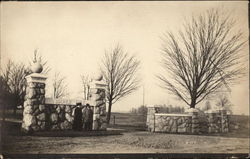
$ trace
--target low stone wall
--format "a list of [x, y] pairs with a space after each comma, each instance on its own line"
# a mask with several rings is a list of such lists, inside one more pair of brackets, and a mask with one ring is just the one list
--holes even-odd
[[65, 130], [72, 129], [72, 127], [74, 119], [74, 110], [76, 107], [76, 105], [58, 105], [46, 104], [47, 117], [47, 121], [48, 121], [46, 124], [48, 130]]
[[[148, 131], [157, 132], [179, 133], [190, 133], [194, 134], [205, 133], [226, 133], [229, 131], [228, 126], [228, 117], [226, 111], [223, 109], [215, 111], [211, 111], [205, 112], [205, 117], [207, 123], [201, 122], [201, 119], [199, 115], [199, 111], [195, 109], [190, 109], [188, 113], [189, 114], [167, 114], [158, 112], [159, 109], [156, 107], [148, 107], [147, 120], [147, 124]], [[202, 126], [204, 126], [200, 124], [205, 124], [209, 127], [205, 130], [201, 130]]]
[[72, 129], [72, 127], [74, 120], [74, 112], [76, 107], [76, 103], [82, 103], [82, 105], [84, 105], [89, 102], [88, 101], [82, 100], [78, 100], [60, 99], [56, 99], [46, 98], [45, 102], [45, 106], [46, 124], [46, 130], [68, 130]]
[[187, 114], [188, 115], [182, 114], [163, 114], [157, 113], [159, 114], [155, 114], [155, 132], [163, 132], [180, 133], [191, 133], [192, 116]]

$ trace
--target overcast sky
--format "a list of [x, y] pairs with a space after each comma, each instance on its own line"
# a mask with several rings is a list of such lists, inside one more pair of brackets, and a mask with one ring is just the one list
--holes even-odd
[[[98, 68], [105, 49], [109, 49], [118, 43], [123, 46], [124, 50], [131, 54], [135, 54], [141, 61], [140, 77], [142, 78], [142, 83], [145, 87], [145, 104], [150, 105], [161, 104], [186, 105], [164, 90], [158, 87], [155, 75], [161, 71], [161, 67], [159, 63], [161, 59], [160, 51], [162, 42], [160, 38], [165, 31], [177, 31], [181, 26], [184, 19], [203, 12], [208, 9], [219, 7], [231, 13], [233, 17], [237, 19], [237, 27], [243, 30], [248, 39], [248, 2], [225, 2], [198, 2], [194, 1], [188, 2], [116, 2], [112, 2], [1, 2], [1, 67], [5, 66], [7, 59], [11, 59], [17, 62], [19, 61], [27, 64], [31, 61], [35, 49], [38, 48], [38, 53], [48, 60], [48, 64], [52, 69], [48, 78], [48, 89], [52, 73], [57, 70], [63, 75], [67, 77], [68, 89], [72, 98], [81, 95], [81, 83], [80, 74], [87, 74], [91, 76], [98, 72]], [[249, 92], [248, 77], [239, 82], [241, 84], [232, 88], [230, 99], [234, 105], [233, 109], [235, 113], [243, 113], [248, 114], [249, 110]], [[127, 111], [142, 104], [142, 87], [137, 91], [122, 99], [113, 106], [113, 111]], [[248, 45], [243, 48], [243, 53], [248, 55]], [[47, 91], [47, 97], [52, 93]]]

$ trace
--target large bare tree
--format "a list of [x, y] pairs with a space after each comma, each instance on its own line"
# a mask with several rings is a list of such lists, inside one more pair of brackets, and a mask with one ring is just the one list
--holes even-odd
[[140, 62], [137, 60], [135, 56], [131, 56], [127, 53], [123, 51], [122, 47], [120, 45], [116, 45], [112, 50], [106, 51], [102, 63], [103, 64], [101, 68], [102, 74], [107, 85], [107, 98], [108, 106], [107, 123], [109, 123], [111, 114], [112, 104], [131, 93], [137, 89], [139, 85], [139, 80], [137, 75], [136, 74], [139, 68], [139, 66]]
[[244, 74], [244, 65], [242, 65], [242, 54], [241, 50], [245, 42], [243, 39], [243, 32], [236, 30], [234, 26], [235, 22], [232, 17], [221, 14], [221, 12], [215, 9], [212, 9], [196, 17], [193, 16], [192, 20], [184, 22], [184, 29], [179, 31], [179, 34], [174, 34], [171, 32], [164, 34], [163, 41], [163, 67], [167, 73], [165, 74], [158, 75], [163, 87], [181, 99], [193, 109], [200, 102], [208, 96], [214, 93], [224, 86], [228, 87]]
[[67, 79], [58, 72], [55, 72], [54, 74], [54, 78], [52, 79], [53, 81], [52, 80], [53, 84], [52, 82], [53, 94], [53, 98], [58, 99], [56, 98], [61, 98], [67, 95], [67, 85], [65, 80]]

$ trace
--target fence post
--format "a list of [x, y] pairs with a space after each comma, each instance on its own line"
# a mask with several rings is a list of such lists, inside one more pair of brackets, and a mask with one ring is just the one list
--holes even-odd
[[113, 125], [115, 125], [115, 114], [113, 117]]

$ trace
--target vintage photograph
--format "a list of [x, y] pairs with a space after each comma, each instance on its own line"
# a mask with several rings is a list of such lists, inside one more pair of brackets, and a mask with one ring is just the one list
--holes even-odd
[[92, 155], [109, 154], [166, 154], [173, 154], [177, 155], [186, 154], [206, 154], [211, 155], [222, 154], [228, 157], [247, 157], [249, 152], [249, 42], [248, 1], [115, 1], [43, 2], [6, 2], [0, 2], [1, 10], [0, 99], [0, 123], [1, 137], [0, 158], [16, 158], [27, 155], [57, 154], [66, 155]]

